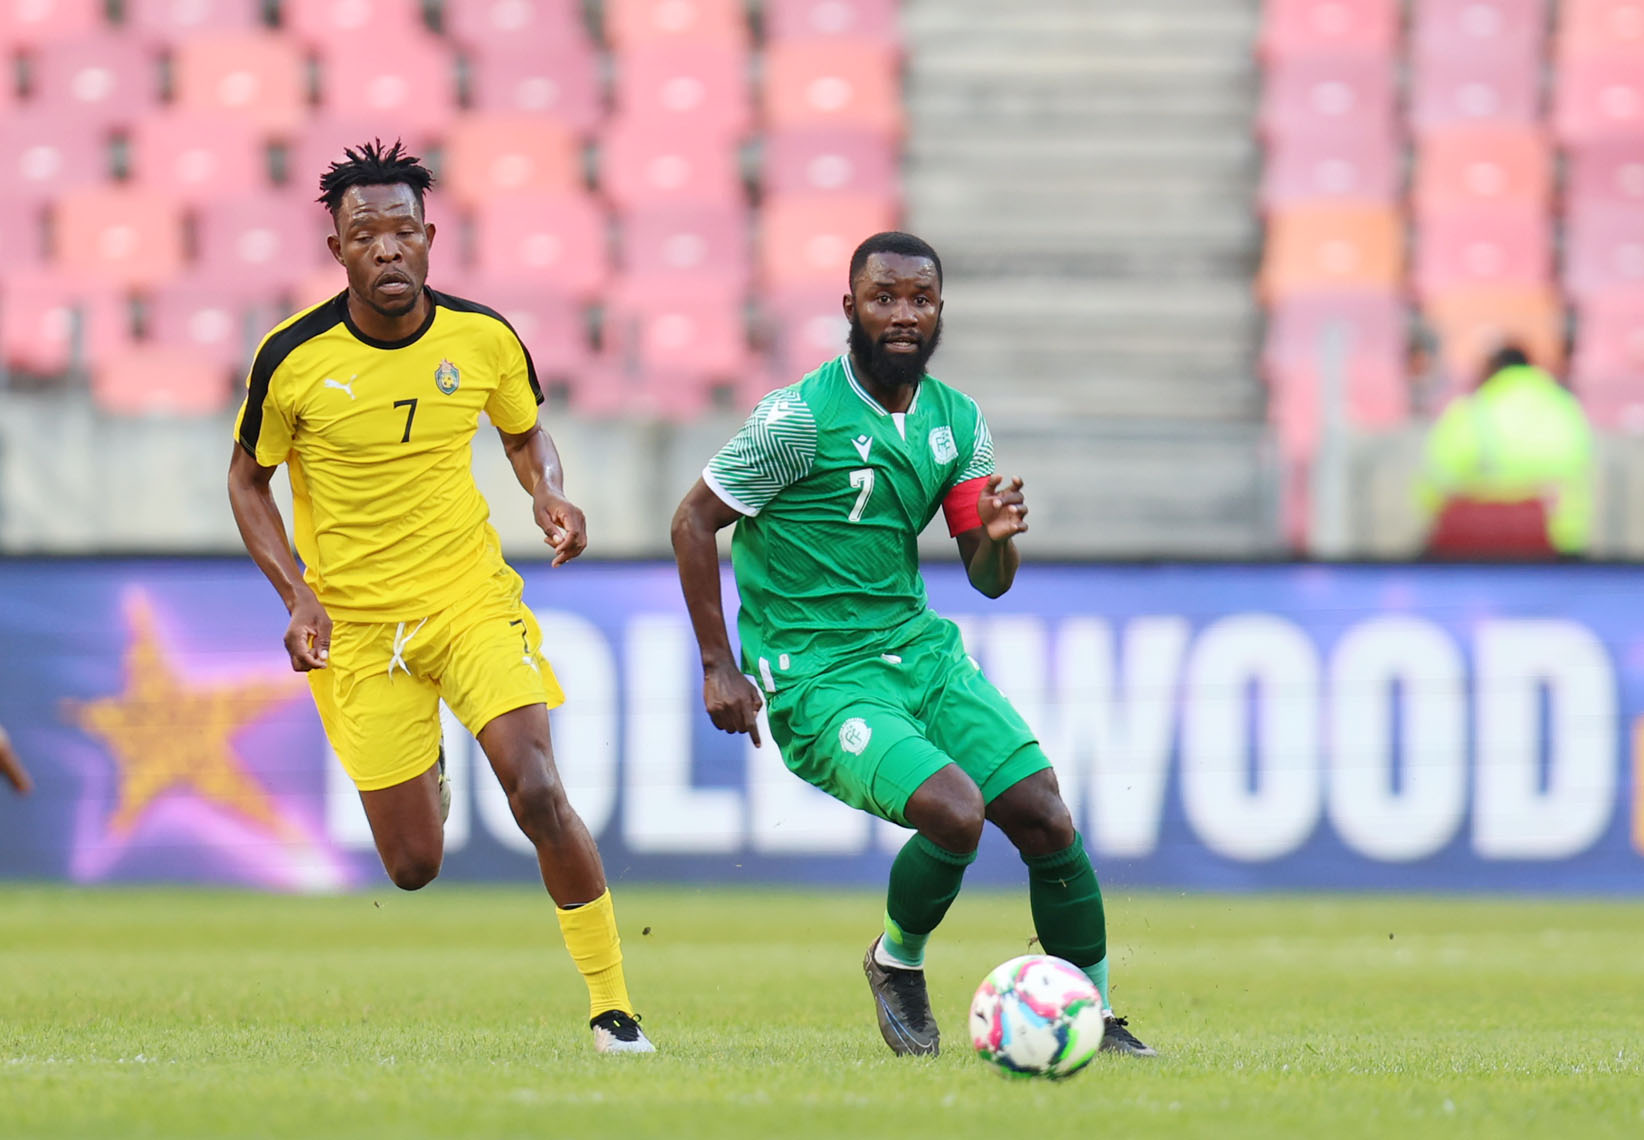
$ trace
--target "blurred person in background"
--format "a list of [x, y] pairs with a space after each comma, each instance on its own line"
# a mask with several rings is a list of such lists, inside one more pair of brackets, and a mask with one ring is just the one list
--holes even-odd
[[[483, 412], [494, 426], [559, 567], [587, 546], [584, 515], [564, 494], [560, 458], [538, 415], [541, 393], [528, 351], [509, 323], [486, 306], [425, 287], [434, 227], [425, 221], [424, 198], [433, 176], [414, 155], [378, 142], [351, 149], [320, 178], [321, 201], [333, 217], [330, 253], [346, 273], [347, 289], [279, 324], [261, 343], [251, 368], [229, 472], [230, 500], [245, 546], [291, 613], [284, 643], [294, 669], [305, 673], [331, 746], [357, 786], [382, 862], [396, 886], [416, 891], [441, 870], [446, 811], [439, 708], [442, 698], [478, 740], [507, 796], [517, 823], [536, 849], [542, 879], [554, 901], [564, 941], [588, 988], [595, 1049], [602, 1053], [653, 1052], [632, 1013], [610, 892], [595, 841], [570, 803], [553, 758], [548, 710], [564, 701], [517, 573], [507, 564], [471, 470], [472, 442]], [[299, 569], [269, 483], [282, 462], [290, 467]]]
[[32, 790], [33, 784], [28, 772], [23, 766], [14, 749], [8, 733], [0, 725], [0, 777], [10, 784], [19, 795], [27, 795]]
[[1524, 554], [1538, 543], [1547, 557], [1584, 555], [1590, 548], [1593, 522], [1594, 439], [1580, 402], [1549, 373], [1531, 363], [1523, 349], [1509, 345], [1497, 350], [1486, 363], [1477, 390], [1450, 402], [1431, 429], [1426, 440], [1424, 464], [1417, 491], [1419, 504], [1430, 523], [1429, 549], [1435, 553]]

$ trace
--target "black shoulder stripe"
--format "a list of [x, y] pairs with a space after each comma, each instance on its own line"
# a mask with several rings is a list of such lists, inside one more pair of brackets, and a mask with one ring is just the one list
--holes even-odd
[[453, 311], [475, 313], [490, 317], [501, 323], [518, 341], [526, 361], [529, 386], [537, 404], [542, 404], [544, 399], [529, 350], [512, 326], [499, 312], [481, 303], [428, 288], [427, 293], [434, 299], [436, 305], [452, 309]]
[[263, 416], [263, 410], [272, 376], [280, 364], [301, 345], [341, 323], [346, 293], [318, 306], [268, 337], [258, 351], [249, 373], [247, 402], [239, 438], [240, 443], [255, 457]]

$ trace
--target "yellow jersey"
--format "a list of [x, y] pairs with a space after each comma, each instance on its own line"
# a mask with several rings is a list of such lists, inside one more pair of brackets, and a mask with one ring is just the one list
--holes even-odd
[[308, 582], [333, 619], [371, 622], [413, 620], [439, 611], [503, 568], [500, 543], [472, 474], [472, 442], [483, 411], [500, 430], [519, 434], [533, 428], [542, 397], [528, 350], [500, 314], [474, 302], [429, 290], [429, 315], [420, 329], [400, 341], [386, 342], [364, 335], [349, 316], [346, 292], [292, 316], [269, 333], [257, 350], [235, 429], [237, 441], [264, 467], [287, 463], [293, 492], [295, 542]]

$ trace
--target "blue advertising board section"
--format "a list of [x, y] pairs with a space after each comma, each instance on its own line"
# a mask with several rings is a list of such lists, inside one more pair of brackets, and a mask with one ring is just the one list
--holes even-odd
[[[1039, 731], [1105, 882], [1205, 889], [1312, 888], [1640, 891], [1644, 886], [1644, 826], [1635, 735], [1644, 714], [1644, 596], [1638, 571], [1618, 566], [1029, 566], [1008, 596], [993, 603], [970, 591], [956, 565], [931, 566], [926, 576], [934, 608], [960, 622], [969, 650]], [[188, 881], [295, 890], [345, 889], [384, 882], [355, 796], [329, 753], [303, 679], [290, 672], [281, 645], [285, 614], [248, 562], [226, 561], [23, 561], [0, 564], [0, 714], [39, 785], [28, 800], [0, 792], [0, 876], [85, 882]], [[695, 647], [671, 565], [594, 564], [526, 568], [527, 591], [569, 702], [553, 715], [560, 768], [615, 880], [879, 885], [905, 832], [842, 808], [787, 773], [774, 750], [716, 732], [702, 713]], [[535, 864], [474, 741], [449, 718], [445, 730], [455, 795], [444, 875], [462, 879], [533, 880]], [[998, 836], [990, 834], [970, 882], [1019, 883], [1023, 867]]]

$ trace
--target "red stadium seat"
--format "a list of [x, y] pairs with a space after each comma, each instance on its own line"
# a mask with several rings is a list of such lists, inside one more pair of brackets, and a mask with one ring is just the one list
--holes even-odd
[[104, 29], [104, 3], [100, 0], [32, 0], [18, 3], [14, 1], [0, 6], [0, 50], [8, 54], [19, 49], [35, 49], [47, 44], [82, 37]]
[[40, 205], [62, 193], [107, 183], [110, 172], [110, 152], [102, 131], [62, 118], [25, 109], [0, 115], [0, 190], [17, 199]]
[[115, 286], [95, 282], [83, 276], [47, 270], [35, 273], [8, 275], [0, 289], [0, 353], [9, 367], [41, 374], [58, 374], [73, 368], [92, 368], [127, 349], [132, 341], [127, 306]]
[[448, 134], [443, 167], [446, 173], [442, 189], [464, 205], [476, 206], [495, 194], [542, 193], [571, 193], [581, 186], [580, 150], [569, 128], [545, 117], [516, 113], [470, 114], [458, 122]]
[[363, 53], [353, 46], [319, 46], [321, 102], [335, 113], [342, 110], [350, 116], [367, 116], [391, 123], [396, 134], [438, 135], [457, 117], [455, 57], [447, 43], [419, 29], [397, 35], [382, 42], [373, 41], [372, 51]]
[[1314, 204], [1392, 203], [1399, 196], [1401, 152], [1392, 136], [1379, 132], [1344, 131], [1332, 134], [1309, 133], [1292, 137], [1280, 136], [1270, 140], [1264, 168], [1260, 200], [1266, 210]]
[[712, 40], [724, 43], [745, 44], [748, 38], [748, 25], [743, 0], [604, 0], [606, 38], [619, 51], [646, 40]]
[[287, 314], [270, 294], [249, 289], [242, 283], [225, 288], [225, 283], [209, 276], [188, 275], [147, 293], [143, 302], [145, 342], [161, 346], [186, 348], [207, 356], [228, 372], [245, 373], [261, 336]]
[[1457, 393], [1472, 388], [1492, 353], [1510, 344], [1523, 348], [1534, 364], [1556, 373], [1562, 371], [1564, 360], [1564, 310], [1558, 295], [1548, 287], [1532, 288], [1490, 288], [1449, 293], [1433, 299], [1425, 308], [1425, 316], [1436, 336], [1449, 390]]
[[268, 188], [268, 153], [259, 136], [229, 115], [182, 111], [161, 111], [138, 118], [130, 135], [129, 164], [133, 183], [170, 195], [187, 205], [194, 205]]
[[621, 208], [635, 208], [646, 205], [712, 205], [741, 204], [745, 199], [736, 147], [731, 140], [658, 130], [641, 123], [619, 123], [605, 136], [600, 165], [600, 184], [606, 195]]
[[806, 195], [771, 199], [766, 202], [759, 228], [759, 263], [762, 282], [775, 289], [824, 285], [846, 292], [850, 257], [857, 246], [870, 235], [894, 228], [897, 219], [893, 203], [879, 197], [859, 195]]
[[1291, 137], [1307, 134], [1337, 134], [1350, 131], [1361, 135], [1394, 135], [1394, 94], [1392, 62], [1379, 56], [1335, 55], [1281, 59], [1266, 69], [1258, 122], [1263, 133], [1270, 137]]
[[1644, 138], [1644, 67], [1637, 57], [1614, 53], [1581, 58], [1579, 65], [1566, 65], [1558, 70], [1554, 117], [1560, 137], [1567, 143], [1582, 146], [1612, 138]]
[[158, 109], [159, 73], [158, 60], [137, 39], [107, 31], [44, 45], [33, 55], [32, 104], [40, 111], [74, 119], [79, 124], [105, 130], [126, 125]]
[[764, 379], [770, 387], [794, 382], [845, 350], [849, 325], [842, 309], [842, 298], [848, 288], [841, 279], [832, 286], [821, 284], [771, 292], [762, 296], [761, 340], [772, 374]]
[[1531, 206], [1504, 205], [1430, 214], [1423, 218], [1415, 248], [1414, 278], [1417, 292], [1428, 299], [1450, 291], [1511, 287], [1537, 288], [1550, 282], [1552, 256], [1550, 222], [1545, 210]]
[[1559, 56], [1566, 64], [1580, 57], [1612, 53], [1631, 54], [1635, 59], [1644, 58], [1644, 4], [1637, 0], [1563, 0], [1559, 7]]
[[594, 130], [603, 117], [599, 58], [588, 44], [574, 40], [554, 40], [542, 45], [534, 43], [494, 43], [475, 48], [468, 61], [468, 88], [470, 107], [477, 112], [526, 113], [549, 117], [584, 135]]
[[1541, 121], [1541, 65], [1537, 57], [1515, 58], [1481, 55], [1417, 56], [1411, 78], [1410, 121], [1418, 132], [1455, 127], [1495, 124], [1533, 125]]
[[211, 415], [225, 410], [234, 392], [233, 377], [213, 355], [187, 346], [139, 345], [113, 355], [92, 371], [91, 394], [102, 411], [122, 415]]
[[1432, 132], [1421, 140], [1415, 171], [1414, 201], [1421, 211], [1456, 210], [1507, 203], [1545, 208], [1551, 199], [1553, 175], [1551, 151], [1545, 136], [1538, 127], [1503, 125], [1452, 129]]
[[751, 119], [747, 52], [738, 44], [688, 41], [683, 43], [655, 42], [637, 44], [616, 56], [615, 108], [626, 121], [641, 122], [666, 130], [738, 137], [747, 132]]
[[90, 279], [116, 286], [143, 286], [160, 284], [177, 275], [183, 265], [184, 255], [181, 207], [173, 198], [150, 191], [124, 187], [83, 189], [62, 195], [55, 204], [56, 264], [66, 272], [84, 274]]
[[1518, 59], [1539, 58], [1543, 50], [1546, 26], [1546, 0], [1420, 0], [1413, 8], [1412, 39], [1417, 53], [1430, 55], [1479, 54]]
[[186, 39], [177, 45], [172, 64], [174, 102], [182, 109], [236, 114], [242, 121], [269, 132], [288, 133], [303, 122], [308, 113], [303, 59], [295, 42], [271, 31], [240, 33], [214, 33]]
[[1400, 16], [1398, 0], [1266, 0], [1258, 47], [1264, 58], [1273, 59], [1330, 54], [1360, 54], [1390, 57], [1396, 49]]
[[1270, 302], [1301, 293], [1363, 290], [1391, 291], [1403, 285], [1403, 235], [1400, 215], [1391, 207], [1304, 207], [1279, 213], [1271, 217], [1259, 285], [1260, 291]]
[[124, 0], [124, 28], [150, 46], [173, 46], [193, 37], [212, 33], [253, 31], [263, 28], [259, 6], [240, 0]]
[[1565, 285], [1574, 296], [1585, 298], [1608, 292], [1627, 291], [1644, 292], [1644, 207], [1637, 205], [1612, 206], [1591, 203], [1572, 213], [1567, 222], [1565, 234]]
[[630, 211], [621, 218], [621, 257], [624, 279], [661, 283], [672, 280], [711, 281], [733, 289], [743, 289], [750, 280], [752, 269], [750, 226], [747, 212], [735, 206], [659, 207]]
[[899, 0], [766, 0], [763, 11], [765, 35], [768, 42], [805, 39], [840, 38], [855, 40], [872, 40], [894, 46], [901, 45], [901, 36], [898, 20]]
[[[288, 32], [313, 49], [322, 51], [336, 43], [386, 39], [397, 42], [408, 40], [428, 30], [421, 16], [421, 5], [400, 0], [281, 0], [281, 24]], [[378, 42], [372, 42], [373, 53], [378, 46]], [[355, 49], [357, 59], [364, 54]]]
[[578, 301], [593, 300], [610, 278], [610, 257], [607, 225], [603, 213], [591, 198], [581, 193], [535, 194], [495, 195], [479, 203], [473, 214], [475, 275], [551, 287]]
[[1452, 499], [1441, 510], [1429, 531], [1426, 548], [1427, 557], [1438, 559], [1550, 560], [1557, 556], [1547, 537], [1547, 506], [1539, 499], [1504, 502]]
[[45, 251], [44, 210], [39, 202], [16, 196], [0, 188], [0, 280], [39, 270], [44, 263]]
[[443, 26], [446, 33], [469, 50], [526, 45], [535, 50], [556, 49], [567, 44], [585, 49], [589, 46], [587, 27], [583, 24], [581, 0], [442, 0]]
[[1566, 199], [1571, 211], [1579, 211], [1587, 205], [1644, 206], [1644, 136], [1630, 139], [1612, 139], [1588, 144], [1575, 149], [1566, 155]]
[[901, 195], [897, 148], [895, 140], [877, 131], [796, 130], [772, 132], [764, 136], [764, 152], [761, 170], [761, 184], [767, 194], [845, 193], [873, 195], [890, 200]]
[[873, 40], [782, 41], [769, 46], [765, 54], [764, 115], [770, 129], [829, 128], [871, 130], [899, 136], [904, 128], [897, 50]]
[[332, 228], [323, 209], [307, 200], [308, 194], [290, 195], [271, 191], [212, 203], [200, 209], [196, 217], [198, 271], [222, 281], [224, 290], [237, 288], [256, 294], [271, 293], [293, 286], [314, 270], [333, 264], [324, 240]]

